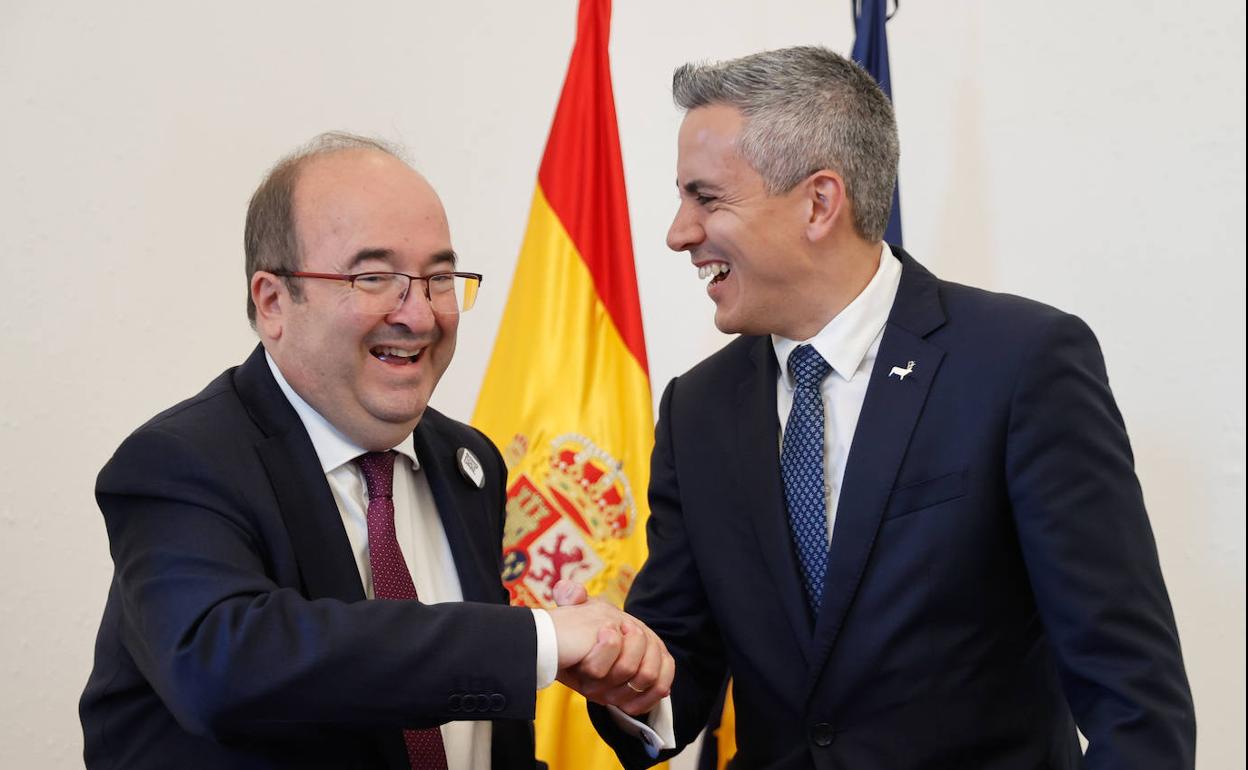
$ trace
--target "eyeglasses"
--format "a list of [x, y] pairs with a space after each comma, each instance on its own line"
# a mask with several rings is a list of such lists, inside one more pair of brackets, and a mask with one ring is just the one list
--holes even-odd
[[405, 300], [414, 281], [423, 281], [425, 295], [435, 313], [453, 315], [470, 310], [474, 305], [483, 276], [477, 273], [461, 272], [442, 272], [424, 276], [415, 276], [393, 272], [371, 272], [355, 274], [337, 274], [295, 271], [272, 271], [274, 275], [291, 278], [308, 278], [343, 281], [350, 284], [350, 297], [358, 313], [373, 315], [387, 315], [399, 309]]

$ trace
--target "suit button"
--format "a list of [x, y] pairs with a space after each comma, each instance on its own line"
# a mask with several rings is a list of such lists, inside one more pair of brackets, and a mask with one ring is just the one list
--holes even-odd
[[479, 696], [472, 694], [465, 694], [463, 697], [463, 707], [465, 712], [473, 713], [479, 710]]
[[490, 710], [494, 712], [500, 712], [506, 707], [506, 698], [501, 694], [494, 693], [490, 696], [489, 701]]
[[811, 732], [813, 741], [818, 747], [827, 747], [832, 743], [835, 737], [835, 732], [831, 724], [822, 722], [817, 724], [813, 727]]
[[462, 705], [462, 696], [458, 694], [453, 694], [448, 699], [448, 710], [452, 712], [460, 712]]

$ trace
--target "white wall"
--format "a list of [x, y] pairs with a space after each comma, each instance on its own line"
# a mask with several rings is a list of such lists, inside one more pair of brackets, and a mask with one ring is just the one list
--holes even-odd
[[[267, 166], [288, 149], [327, 128], [373, 133], [403, 142], [443, 195], [464, 264], [488, 274], [481, 305], [461, 324], [460, 351], [434, 402], [455, 416], [469, 416], [506, 296], [540, 157], [572, 42], [575, 2], [342, 3], [272, 2], [1, 2], [0, 7], [0, 408], [0, 571], [0, 767], [51, 768], [80, 766], [81, 739], [75, 712], [111, 570], [105, 534], [91, 494], [94, 475], [124, 435], [157, 410], [187, 396], [247, 354], [254, 341], [244, 319], [241, 228], [247, 198]], [[1244, 766], [1245, 254], [1244, 5], [1230, 0], [1201, 3], [954, 0], [905, 4], [890, 28], [894, 86], [903, 146], [901, 175], [906, 246], [939, 275], [1038, 298], [1084, 316], [1101, 337], [1116, 394], [1132, 435], [1198, 707], [1201, 768]], [[689, 59], [730, 57], [769, 47], [818, 41], [845, 53], [853, 42], [847, 2], [618, 1], [611, 52], [654, 390], [726, 341], [711, 325], [711, 307], [685, 257], [667, 253], [662, 240], [674, 205], [674, 141], [679, 118], [666, 93], [672, 68]]]

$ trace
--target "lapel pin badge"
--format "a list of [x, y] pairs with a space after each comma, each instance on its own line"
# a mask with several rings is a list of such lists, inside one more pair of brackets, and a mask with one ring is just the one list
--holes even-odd
[[915, 361], [911, 360], [904, 369], [899, 366], [893, 366], [888, 376], [890, 378], [894, 375], [898, 376], [899, 381], [904, 381], [906, 376], [912, 374], [916, 363]]
[[479, 489], [484, 487], [484, 471], [480, 462], [474, 453], [465, 447], [457, 449], [456, 455], [458, 467], [462, 475]]

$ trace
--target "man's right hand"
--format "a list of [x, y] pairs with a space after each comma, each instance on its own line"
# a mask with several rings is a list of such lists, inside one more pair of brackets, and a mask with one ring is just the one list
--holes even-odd
[[674, 671], [674, 661], [657, 635], [642, 623], [606, 602], [589, 598], [583, 586], [563, 580], [555, 587], [556, 608], [549, 611], [556, 628], [559, 665], [558, 680], [595, 702], [615, 706], [631, 716], [647, 713], [669, 694]]

